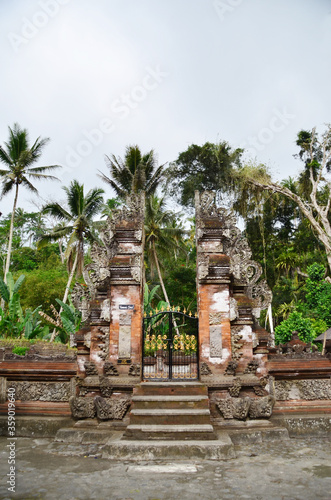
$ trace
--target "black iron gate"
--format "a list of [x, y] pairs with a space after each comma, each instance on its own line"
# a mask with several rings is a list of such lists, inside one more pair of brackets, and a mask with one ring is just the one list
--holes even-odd
[[197, 315], [192, 315], [192, 313], [180, 312], [179, 307], [165, 310], [150, 312], [148, 316], [145, 314], [143, 325], [143, 358], [142, 363], [144, 380], [196, 380], [198, 377], [198, 320]]

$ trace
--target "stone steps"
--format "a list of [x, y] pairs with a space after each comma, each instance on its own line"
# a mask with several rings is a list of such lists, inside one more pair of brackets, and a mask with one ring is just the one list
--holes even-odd
[[216, 436], [211, 423], [207, 387], [198, 382], [175, 382], [171, 383], [161, 382], [143, 382], [134, 389], [130, 414], [130, 422], [124, 434], [124, 439], [131, 440], [214, 440]]
[[130, 415], [130, 424], [154, 424], [156, 421], [158, 425], [166, 425], [170, 426], [177, 425], [210, 424], [210, 413], [209, 409], [196, 409], [192, 408], [176, 409], [166, 409], [150, 408], [148, 409], [132, 409]]
[[160, 409], [183, 409], [187, 408], [196, 409], [209, 409], [209, 403], [208, 396], [202, 395], [187, 395], [177, 396], [173, 395], [167, 396], [168, 395], [162, 396], [149, 395], [147, 396], [133, 396], [132, 400], [135, 408], [146, 409], [153, 409], [151, 408]]
[[165, 425], [159, 424], [155, 425], [151, 424], [130, 424], [125, 431], [124, 439], [129, 440], [131, 439], [136, 440], [194, 440], [215, 440], [216, 436], [212, 425], [208, 424], [197, 424], [177, 425], [171, 424]]

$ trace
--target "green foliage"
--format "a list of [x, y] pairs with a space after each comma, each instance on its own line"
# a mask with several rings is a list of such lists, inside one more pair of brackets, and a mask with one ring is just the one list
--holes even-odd
[[30, 349], [27, 347], [17, 346], [13, 348], [12, 353], [22, 356], [25, 356], [26, 352]]
[[293, 331], [297, 331], [300, 339], [305, 342], [310, 342], [316, 337], [311, 320], [303, 317], [302, 313], [297, 311], [293, 311], [288, 318], [275, 328], [275, 340], [276, 344], [285, 343], [291, 340]]
[[224, 193], [230, 191], [233, 186], [233, 179], [232, 174], [235, 166], [239, 167], [241, 157], [243, 150], [239, 149], [233, 150], [226, 141], [214, 144], [208, 142], [201, 146], [193, 144], [185, 151], [181, 153], [176, 161], [172, 163], [167, 173], [170, 193], [184, 206], [193, 206], [194, 202], [194, 194], [195, 190], [213, 190]]
[[306, 282], [306, 287], [305, 304], [303, 305], [306, 315], [317, 320], [324, 321], [329, 327], [331, 324], [331, 283], [324, 280], [325, 272], [324, 266], [315, 263], [307, 269], [309, 277]]
[[82, 320], [82, 316], [81, 312], [76, 309], [70, 300], [70, 305], [63, 303], [60, 299], [56, 299], [57, 302], [61, 307], [63, 309], [60, 315], [62, 321], [63, 329], [67, 335], [74, 334], [79, 330]]
[[65, 290], [67, 279], [67, 273], [64, 265], [60, 262], [58, 258], [53, 256], [49, 260], [50, 268], [41, 267], [25, 273], [26, 278], [21, 289], [21, 304], [23, 309], [29, 308], [34, 309], [41, 304], [44, 312], [51, 315], [51, 304], [55, 302], [56, 298], [63, 295]]
[[124, 199], [129, 195], [144, 190], [147, 198], [154, 194], [162, 179], [164, 165], [158, 166], [156, 156], [153, 150], [143, 155], [137, 145], [131, 145], [126, 148], [124, 159], [114, 155], [106, 156], [106, 163], [110, 171], [111, 177], [108, 177], [101, 172], [100, 178], [110, 185], [120, 199]]
[[42, 337], [48, 333], [48, 328], [43, 326], [39, 314], [41, 306], [39, 306], [33, 310], [28, 308], [23, 312], [20, 301], [19, 289], [20, 289], [26, 276], [22, 275], [15, 282], [11, 273], [7, 272], [7, 285], [0, 277], [0, 289], [1, 295], [5, 303], [5, 308], [0, 310], [0, 335], [4, 337], [23, 337], [27, 338]]

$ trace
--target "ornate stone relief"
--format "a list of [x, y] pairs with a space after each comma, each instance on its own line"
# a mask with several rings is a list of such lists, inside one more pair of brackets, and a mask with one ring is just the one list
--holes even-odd
[[222, 321], [222, 313], [220, 312], [216, 312], [218, 313], [210, 313], [209, 316], [209, 325], [220, 325]]
[[98, 375], [98, 371], [96, 366], [94, 362], [90, 361], [86, 361], [84, 364], [85, 371], [85, 375], [87, 376], [91, 376]]
[[274, 382], [275, 396], [277, 400], [317, 400], [331, 400], [331, 381], [328, 379], [305, 379], [307, 380], [285, 381], [278, 380]]
[[132, 364], [129, 369], [128, 375], [131, 376], [140, 376], [141, 372], [141, 368], [140, 364]]
[[63, 402], [68, 401], [71, 394], [70, 382], [45, 382], [23, 381], [10, 381], [10, 387], [15, 389], [15, 396], [17, 400], [26, 401], [46, 401]]
[[94, 402], [93, 398], [77, 397], [72, 396], [69, 400], [70, 407], [71, 411], [73, 417], [78, 419], [93, 418], [95, 417], [96, 413]]
[[242, 384], [239, 378], [235, 378], [233, 382], [233, 384], [228, 390], [230, 396], [235, 397], [239, 397], [240, 391], [242, 387]]
[[127, 410], [130, 405], [130, 400], [126, 398], [106, 399], [99, 396], [94, 397], [94, 402], [98, 419], [103, 420], [122, 420]]
[[232, 326], [231, 331], [231, 343], [232, 357], [234, 361], [238, 361], [242, 356], [242, 352], [240, 352], [242, 348], [242, 343], [243, 339], [241, 334], [240, 331], [242, 330], [242, 326]]
[[105, 362], [104, 365], [104, 374], [107, 376], [119, 376], [119, 373], [116, 367], [110, 362]]
[[273, 407], [276, 399], [271, 396], [264, 396], [266, 397], [254, 398], [247, 397], [239, 398], [234, 398], [230, 397], [216, 400], [216, 405], [225, 419], [232, 419], [245, 420], [248, 415], [250, 419], [267, 418], [271, 418]]
[[[100, 307], [101, 311], [97, 318], [101, 321], [110, 321], [110, 305], [104, 295], [109, 290], [112, 279], [112, 272], [115, 272], [115, 283], [141, 283], [142, 277], [142, 248], [144, 209], [144, 193], [132, 195], [126, 200], [126, 207], [112, 211], [112, 217], [107, 219], [105, 227], [100, 232], [100, 241], [93, 244], [91, 251], [92, 262], [84, 268], [83, 274], [86, 285], [75, 285], [72, 295], [72, 299], [75, 307], [82, 311], [83, 321], [88, 321], [91, 317], [91, 301], [101, 297], [105, 299]], [[112, 260], [119, 255], [125, 255], [131, 253], [135, 256], [128, 262], [117, 262], [112, 266]], [[128, 224], [134, 224], [134, 229], [127, 228]], [[128, 251], [127, 245], [122, 245], [123, 242], [131, 244]]]
[[210, 375], [213, 373], [207, 364], [208, 363], [203, 362], [200, 365], [200, 375]]
[[222, 329], [221, 325], [212, 325], [209, 327], [210, 339], [210, 357], [222, 357]]
[[209, 277], [210, 270], [208, 256], [208, 251], [202, 250], [202, 241], [215, 240], [219, 240], [223, 249], [223, 253], [230, 257], [230, 272], [239, 284], [245, 285], [248, 297], [253, 300], [255, 309], [265, 309], [271, 301], [272, 295], [265, 280], [259, 281], [262, 273], [262, 269], [260, 265], [251, 259], [252, 253], [246, 238], [242, 235], [240, 230], [236, 226], [236, 217], [232, 212], [226, 209], [217, 207], [215, 203], [215, 193], [206, 191], [201, 193], [196, 192], [196, 215], [198, 250], [198, 258], [199, 280]]

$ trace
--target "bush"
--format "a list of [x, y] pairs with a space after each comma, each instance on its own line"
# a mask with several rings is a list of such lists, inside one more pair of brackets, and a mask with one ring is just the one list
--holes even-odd
[[276, 344], [285, 343], [291, 340], [293, 331], [297, 331], [300, 339], [305, 342], [311, 342], [315, 338], [316, 334], [311, 320], [303, 317], [302, 313], [295, 311], [290, 314], [288, 318], [278, 325], [275, 329], [275, 340]]

